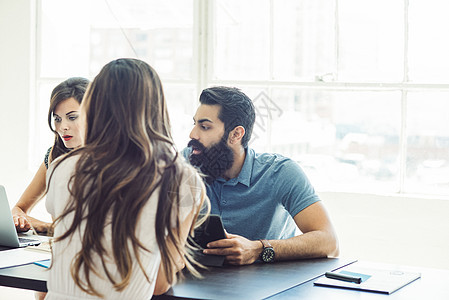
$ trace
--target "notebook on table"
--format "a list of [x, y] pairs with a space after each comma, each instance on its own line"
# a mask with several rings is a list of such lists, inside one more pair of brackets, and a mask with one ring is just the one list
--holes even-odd
[[28, 237], [19, 237], [16, 230], [12, 216], [9, 204], [4, 186], [0, 185], [0, 246], [14, 247], [14, 248], [30, 246], [34, 245], [38, 245], [42, 242], [38, 238]]
[[347, 275], [360, 278], [360, 283], [344, 281], [332, 278], [322, 277], [315, 281], [314, 285], [319, 286], [343, 288], [388, 294], [391, 294], [401, 288], [420, 278], [421, 274], [418, 272], [412, 272], [394, 268], [373, 266], [374, 265], [358, 262], [338, 270], [332, 273]]

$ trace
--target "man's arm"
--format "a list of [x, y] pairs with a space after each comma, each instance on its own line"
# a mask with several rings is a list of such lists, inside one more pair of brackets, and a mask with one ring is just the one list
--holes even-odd
[[[281, 260], [308, 258], [327, 257], [331, 256], [333, 257], [338, 256], [339, 252], [338, 240], [335, 231], [327, 213], [321, 201], [319, 201], [309, 206], [297, 214], [294, 219], [298, 227], [304, 234], [285, 240], [270, 241], [276, 253], [276, 259]], [[278, 247], [280, 251], [276, 251]]]
[[[314, 203], [301, 211], [294, 218], [297, 225], [303, 234], [298, 236], [283, 240], [269, 240], [275, 252], [275, 260], [300, 259], [333, 256], [337, 256], [339, 252], [336, 234], [325, 209], [320, 201]], [[219, 240], [208, 244], [209, 249], [204, 250], [205, 254], [225, 255], [228, 262], [236, 265], [251, 264], [257, 260], [263, 249], [261, 241], [251, 241], [243, 237], [236, 235], [228, 234], [228, 239]]]

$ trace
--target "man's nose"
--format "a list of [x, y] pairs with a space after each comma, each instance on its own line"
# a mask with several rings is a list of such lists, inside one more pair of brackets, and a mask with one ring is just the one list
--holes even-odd
[[191, 139], [198, 140], [199, 138], [197, 133], [196, 126], [194, 126], [190, 133], [189, 138]]

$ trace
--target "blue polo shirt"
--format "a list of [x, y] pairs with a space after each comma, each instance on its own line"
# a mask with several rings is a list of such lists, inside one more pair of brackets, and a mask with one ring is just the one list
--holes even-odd
[[[297, 232], [297, 227], [293, 217], [308, 206], [320, 200], [306, 176], [297, 163], [290, 159], [277, 154], [262, 153], [260, 154], [251, 149], [247, 149], [245, 161], [239, 176], [226, 181], [223, 177], [217, 179], [207, 186], [207, 194], [211, 203], [211, 213], [220, 215], [227, 233], [238, 234], [251, 240], [264, 239], [285, 239], [295, 236]], [[182, 153], [187, 158], [190, 152], [187, 147]]]

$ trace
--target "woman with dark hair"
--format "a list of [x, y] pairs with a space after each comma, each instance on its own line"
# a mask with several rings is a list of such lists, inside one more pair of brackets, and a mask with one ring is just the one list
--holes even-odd
[[193, 267], [194, 261], [186, 243], [189, 234], [201, 220], [196, 220], [201, 207], [209, 212], [209, 205], [202, 180], [196, 171], [178, 155], [171, 137], [170, 125], [162, 86], [156, 71], [144, 62], [136, 59], [118, 59], [107, 64], [96, 77], [87, 91], [81, 110], [81, 116], [85, 123], [86, 132], [83, 146], [71, 152], [51, 165], [49, 169], [46, 207], [54, 219], [54, 243], [52, 247], [52, 265], [49, 272], [47, 299], [90, 299], [94, 298], [115, 299], [150, 299], [152, 295], [166, 292], [175, 281], [178, 271], [185, 266], [195, 275], [199, 275]]
[[57, 85], [53, 90], [51, 94], [50, 105], [48, 113], [48, 124], [51, 130], [55, 135], [54, 145], [48, 149], [43, 162], [39, 168], [33, 179], [20, 198], [12, 210], [13, 217], [17, 231], [27, 231], [32, 227], [38, 232], [46, 232], [51, 224], [33, 218], [28, 215], [29, 212], [45, 194], [45, 178], [49, 163], [58, 157], [81, 145], [81, 141], [83, 133], [78, 117], [79, 113], [80, 105], [89, 82], [86, 78], [74, 77], [66, 80]]

